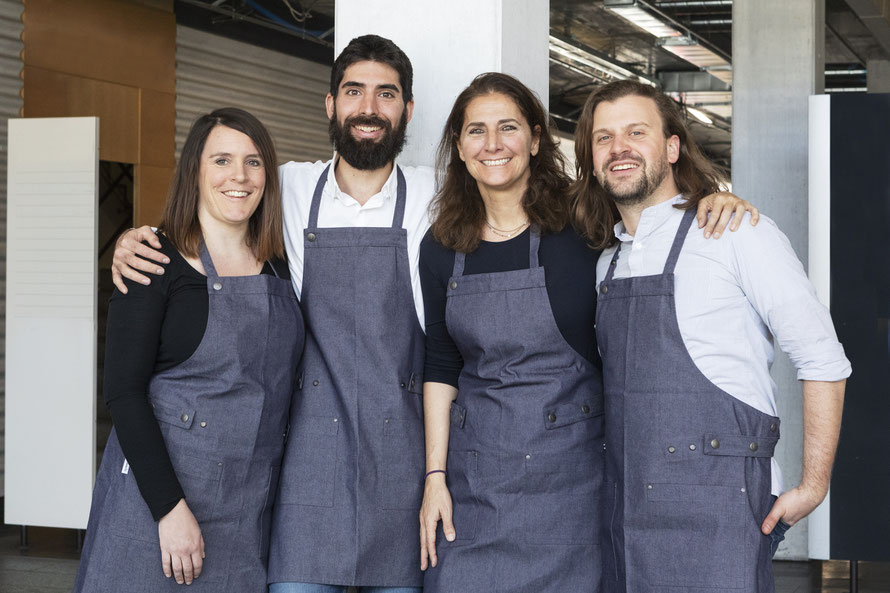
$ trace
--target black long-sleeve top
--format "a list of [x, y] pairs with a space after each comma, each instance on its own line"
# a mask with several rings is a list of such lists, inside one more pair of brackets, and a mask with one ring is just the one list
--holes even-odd
[[[163, 235], [158, 235], [162, 245], [161, 251], [170, 259], [162, 276], [152, 276], [148, 286], [124, 279], [129, 293], [125, 295], [116, 290], [110, 299], [107, 321], [104, 384], [104, 399], [110, 411], [120, 444], [142, 495], [156, 521], [167, 514], [184, 495], [171, 463], [159, 426], [147, 397], [149, 381], [155, 373], [175, 367], [191, 357], [201, 343], [206, 329], [209, 307], [207, 278], [192, 267]], [[273, 263], [280, 277], [289, 278], [287, 265], [283, 261]], [[262, 274], [275, 274], [267, 262], [262, 269]]]
[[[539, 264], [544, 267], [546, 288], [556, 325], [568, 344], [586, 359], [599, 365], [594, 326], [596, 307], [596, 265], [600, 252], [595, 250], [571, 227], [567, 227], [561, 232], [542, 235], [539, 250]], [[447, 284], [453, 270], [455, 253], [437, 242], [429, 231], [421, 243], [419, 270], [424, 302], [426, 334], [426, 353], [424, 381], [445, 383], [457, 387], [464, 360], [448, 331], [445, 320]], [[466, 256], [464, 275], [509, 271], [529, 268], [530, 231], [526, 230], [514, 238], [501, 242], [481, 242], [476, 250]]]

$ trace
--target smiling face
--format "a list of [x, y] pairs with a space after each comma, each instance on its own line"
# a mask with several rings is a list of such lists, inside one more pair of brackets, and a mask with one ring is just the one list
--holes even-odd
[[258, 149], [246, 134], [218, 124], [211, 131], [206, 140], [201, 156], [199, 170], [199, 219], [203, 222], [212, 220], [230, 225], [245, 226], [260, 203], [266, 183], [266, 170]]
[[617, 204], [626, 205], [668, 199], [677, 193], [670, 166], [679, 158], [679, 140], [676, 135], [665, 139], [660, 115], [654, 101], [646, 97], [630, 95], [616, 100], [599, 103], [594, 111], [592, 140], [594, 172], [599, 182]]
[[529, 165], [531, 156], [537, 155], [541, 131], [539, 127], [532, 129], [516, 104], [510, 97], [500, 93], [490, 93], [475, 98], [467, 105], [460, 134], [456, 141], [459, 155], [464, 162], [470, 175], [475, 179], [482, 195], [492, 192], [516, 192], [521, 196], [526, 188], [530, 173]]
[[346, 68], [335, 98], [329, 94], [326, 100], [327, 113], [330, 121], [329, 134], [337, 152], [353, 167], [363, 170], [371, 170], [383, 167], [393, 161], [404, 145], [406, 127], [413, 111], [413, 101], [404, 102], [398, 72], [390, 66], [376, 61], [360, 61]]

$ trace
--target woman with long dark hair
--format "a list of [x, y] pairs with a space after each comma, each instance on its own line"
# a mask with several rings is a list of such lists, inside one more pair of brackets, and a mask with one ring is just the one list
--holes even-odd
[[265, 592], [269, 528], [297, 364], [303, 348], [303, 323], [284, 258], [281, 205], [275, 153], [269, 133], [255, 117], [241, 109], [223, 108], [198, 118], [185, 141], [170, 190], [159, 234], [163, 252], [169, 260], [165, 274], [149, 285], [127, 281], [128, 295], [116, 291], [110, 300], [107, 327], [104, 396], [114, 423], [95, 484], [91, 514], [74, 592], [118, 591], [154, 593], [173, 589], [183, 583], [211, 592]]

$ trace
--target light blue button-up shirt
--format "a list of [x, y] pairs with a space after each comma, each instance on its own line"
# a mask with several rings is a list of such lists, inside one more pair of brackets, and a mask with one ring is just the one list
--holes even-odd
[[[800, 380], [835, 381], [849, 377], [852, 368], [838, 340], [827, 308], [819, 302], [814, 289], [787, 238], [769, 218], [762, 216], [757, 228], [747, 223], [748, 214], [737, 232], [724, 232], [719, 240], [706, 239], [695, 223], [691, 226], [675, 268], [675, 301], [680, 332], [691, 358], [702, 373], [720, 389], [764, 413], [776, 416], [776, 385], [768, 372], [774, 358], [774, 339], [795, 365]], [[621, 251], [613, 278], [661, 274], [684, 211], [672, 206], [683, 201], [682, 195], [644, 210], [635, 235], [629, 235], [622, 221], [614, 226]], [[604, 278], [616, 246], [604, 251], [597, 265], [597, 284]], [[773, 458], [773, 494], [782, 491], [781, 474]]]

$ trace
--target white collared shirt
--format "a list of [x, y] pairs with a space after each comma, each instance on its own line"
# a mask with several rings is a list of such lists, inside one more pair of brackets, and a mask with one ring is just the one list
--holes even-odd
[[[751, 227], [747, 213], [738, 231], [723, 233], [719, 240], [705, 238], [695, 223], [691, 225], [675, 268], [675, 300], [679, 329], [685, 345], [694, 363], [709, 380], [727, 393], [766, 414], [776, 416], [776, 386], [769, 372], [774, 356], [774, 338], [796, 366], [799, 380], [836, 381], [850, 376], [851, 367], [837, 338], [829, 312], [818, 300], [814, 289], [788, 240], [771, 219], [762, 215], [758, 227]], [[614, 226], [621, 250], [613, 278], [633, 277], [661, 274], [684, 212], [672, 206], [683, 201], [682, 195], [644, 210], [635, 235], [629, 235], [622, 221]], [[605, 276], [616, 247], [603, 251], [597, 265], [597, 288]], [[781, 493], [781, 476], [773, 457], [773, 494]]]
[[[303, 274], [303, 232], [307, 225], [314, 191], [319, 178], [327, 165], [333, 165], [333, 161], [289, 162], [279, 166], [284, 222], [284, 237], [290, 272], [298, 299], [301, 294]], [[395, 167], [379, 193], [374, 195], [363, 205], [340, 189], [331, 166], [321, 199], [318, 218], [318, 227], [391, 227], [397, 195], [397, 176]], [[420, 243], [430, 225], [429, 204], [435, 192], [434, 170], [429, 167], [404, 167], [400, 167], [405, 177], [407, 194], [403, 226], [407, 231], [407, 244], [413, 296], [420, 326], [424, 328], [423, 303], [418, 268]]]

